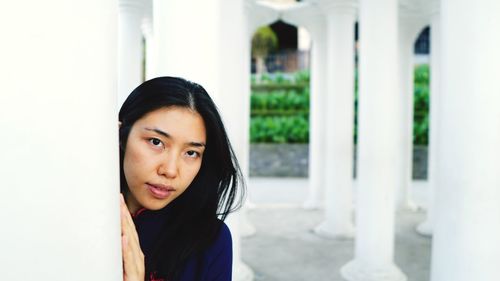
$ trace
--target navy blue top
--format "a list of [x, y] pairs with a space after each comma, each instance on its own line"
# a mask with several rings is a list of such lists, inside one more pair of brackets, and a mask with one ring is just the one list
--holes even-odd
[[[232, 240], [230, 230], [224, 222], [221, 222], [221, 228], [215, 241], [202, 255], [201, 272], [201, 279], [196, 281], [230, 281], [232, 277]], [[151, 253], [154, 242], [157, 238], [156, 236], [160, 231], [163, 223], [167, 214], [167, 208], [157, 211], [151, 211], [143, 208], [138, 211], [132, 216], [137, 230], [142, 251], [143, 251], [146, 260]], [[189, 259], [178, 281], [195, 281], [195, 276], [197, 267], [197, 261], [194, 257]], [[171, 281], [166, 279], [158, 278], [155, 276], [149, 276], [145, 280], [156, 281]]]

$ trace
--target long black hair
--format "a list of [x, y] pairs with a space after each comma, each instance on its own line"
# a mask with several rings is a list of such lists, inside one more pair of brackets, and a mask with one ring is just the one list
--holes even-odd
[[204, 120], [207, 138], [206, 147], [199, 172], [186, 190], [166, 207], [176, 215], [170, 216], [159, 234], [158, 240], [153, 243], [154, 247], [151, 256], [146, 257], [146, 277], [153, 273], [157, 273], [161, 276], [168, 276], [170, 280], [175, 280], [180, 274], [187, 260], [194, 255], [199, 258], [203, 250], [214, 242], [221, 225], [220, 220], [224, 220], [229, 213], [241, 207], [244, 194], [244, 186], [240, 169], [216, 106], [203, 87], [197, 84], [181, 78], [171, 77], [159, 77], [145, 82], [136, 88], [125, 101], [119, 112], [119, 120], [121, 124], [119, 133], [120, 143], [120, 164], [121, 192], [125, 194], [129, 192], [123, 169], [123, 161], [128, 137], [133, 124], [148, 113], [157, 109], [174, 106], [188, 108], [197, 112]]

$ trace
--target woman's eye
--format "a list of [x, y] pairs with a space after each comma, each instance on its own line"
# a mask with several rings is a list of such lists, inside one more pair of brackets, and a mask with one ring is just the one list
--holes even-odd
[[188, 157], [195, 158], [199, 157], [200, 155], [201, 154], [196, 151], [187, 151], [186, 153]]
[[149, 141], [151, 144], [157, 147], [163, 147], [163, 145], [162, 141], [157, 138], [150, 138]]

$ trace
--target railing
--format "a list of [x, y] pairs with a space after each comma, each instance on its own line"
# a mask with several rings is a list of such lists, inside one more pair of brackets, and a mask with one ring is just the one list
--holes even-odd
[[[286, 73], [295, 72], [308, 69], [310, 62], [310, 51], [292, 50], [285, 50], [278, 53], [274, 53], [267, 56], [266, 61], [266, 68], [269, 73], [278, 72], [284, 72]], [[252, 60], [251, 69], [252, 73], [256, 72], [255, 60]]]

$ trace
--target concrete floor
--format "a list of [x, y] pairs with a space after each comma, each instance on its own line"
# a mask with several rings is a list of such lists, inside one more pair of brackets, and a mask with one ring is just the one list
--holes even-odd
[[[249, 197], [251, 205], [247, 212], [247, 217], [257, 231], [255, 235], [242, 238], [242, 260], [253, 269], [256, 281], [300, 281], [309, 280], [320, 281], [327, 280], [331, 281], [342, 280], [339, 271], [342, 266], [353, 258], [354, 240], [334, 240], [320, 237], [314, 234], [311, 230], [322, 221], [323, 214], [322, 210], [303, 210], [301, 205], [307, 193], [307, 179], [251, 178], [249, 184]], [[422, 208], [415, 211], [407, 210], [398, 211], [396, 215], [396, 227], [395, 262], [407, 276], [409, 281], [429, 281], [430, 255], [431, 239], [417, 234], [414, 230], [415, 226], [426, 218]], [[425, 195], [426, 184], [421, 182], [414, 184], [412, 190], [416, 204], [420, 206], [426, 205]]]

